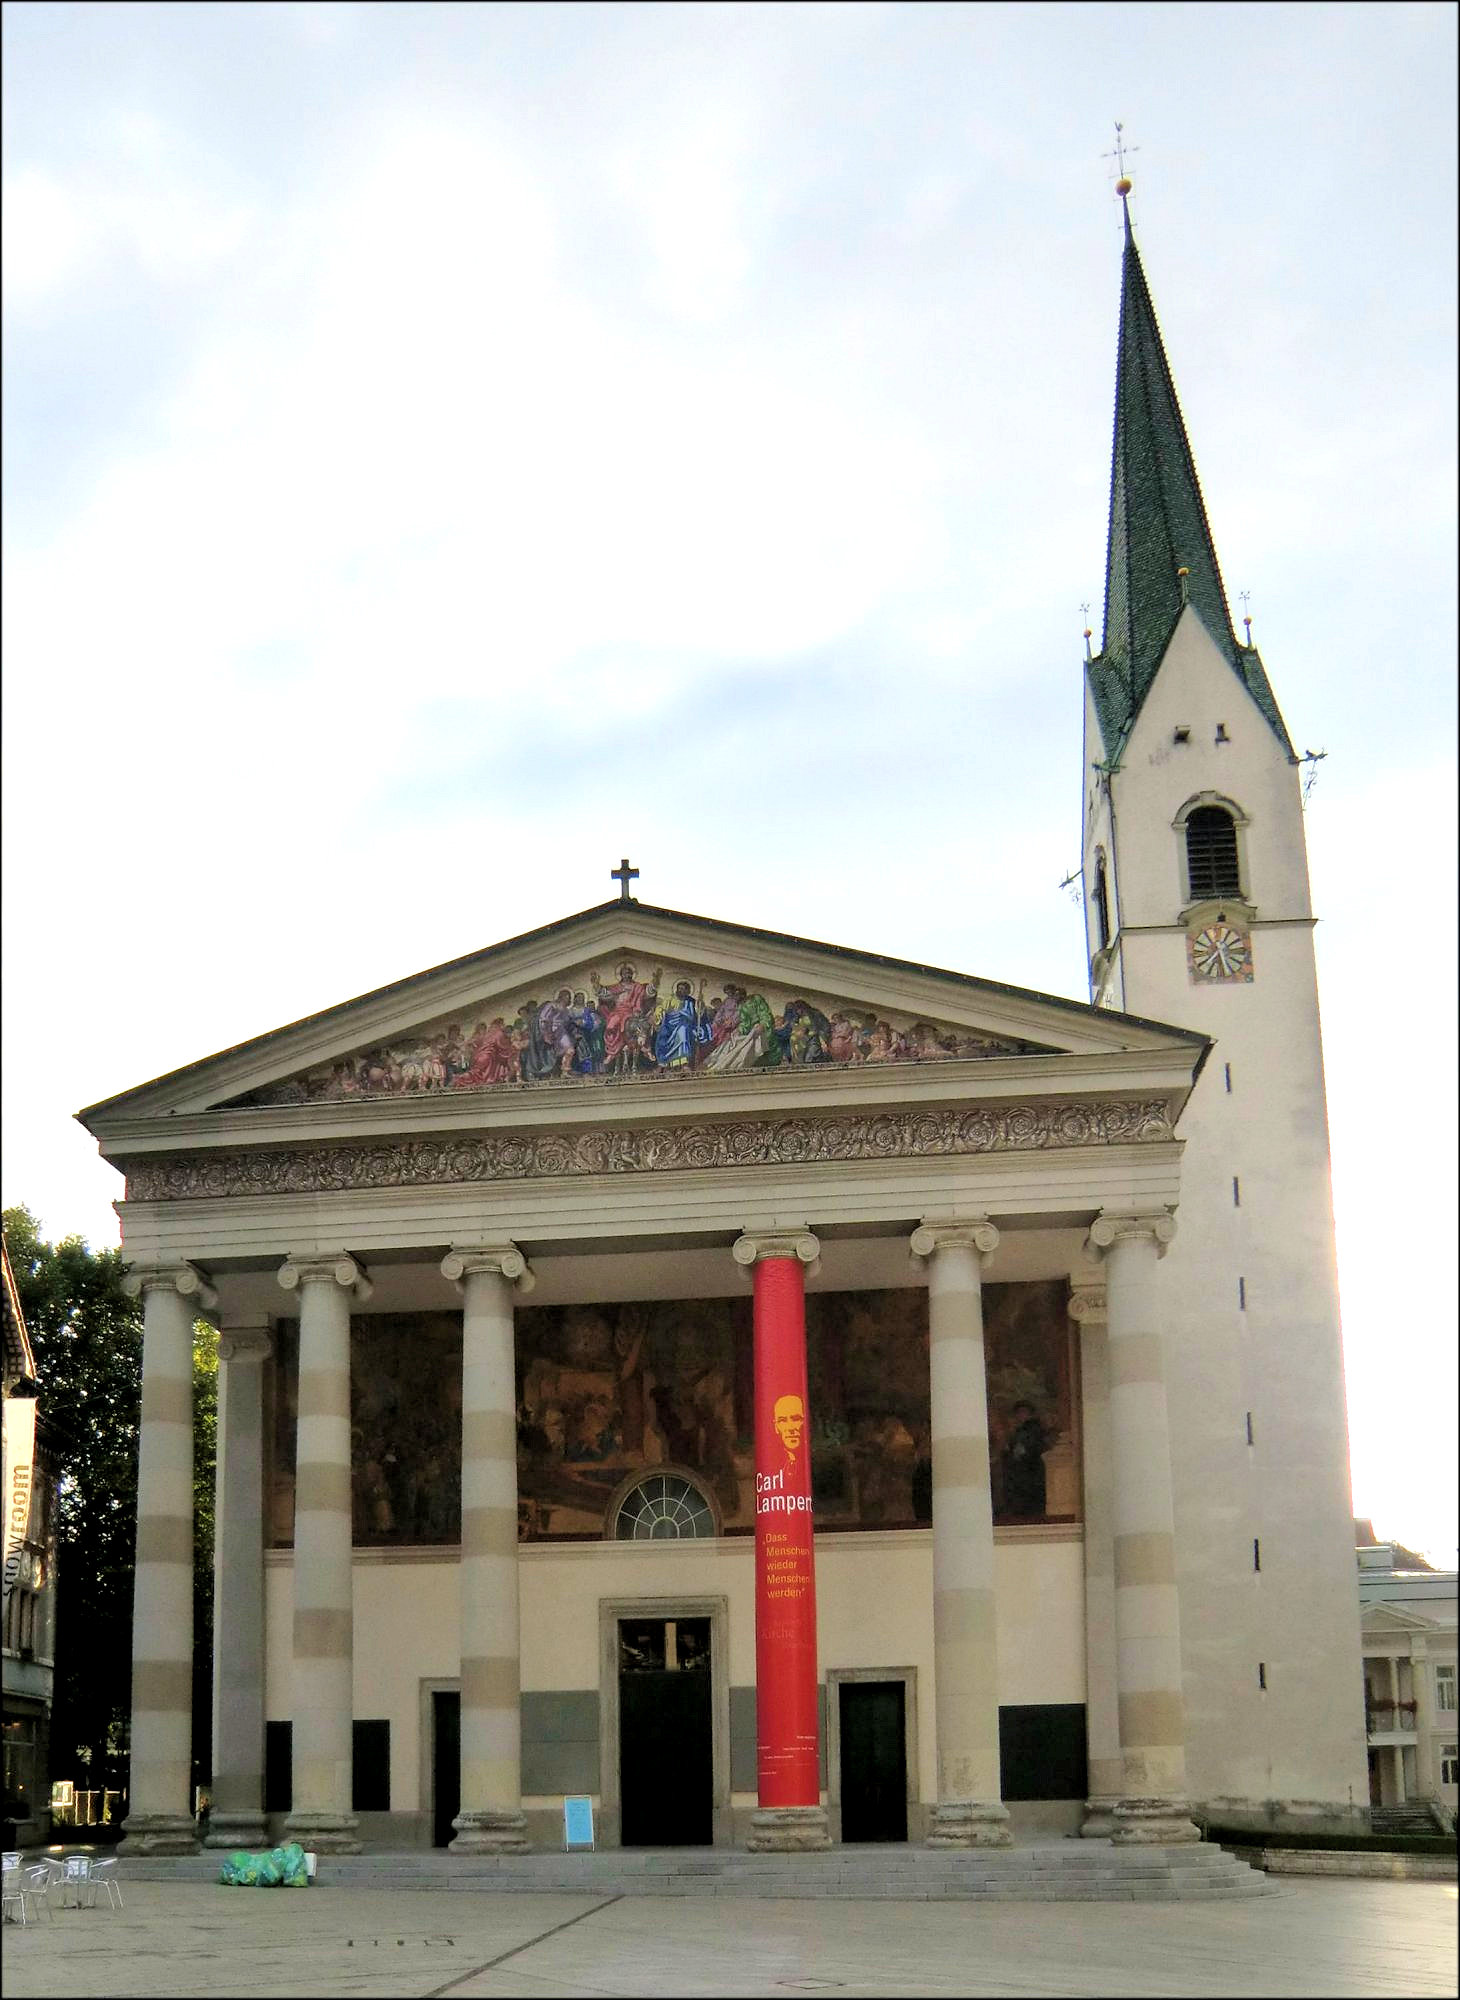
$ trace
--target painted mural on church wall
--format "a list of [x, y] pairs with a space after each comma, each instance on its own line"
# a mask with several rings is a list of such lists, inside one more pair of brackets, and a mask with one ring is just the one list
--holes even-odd
[[264, 1087], [235, 1101], [241, 1105], [269, 1105], [609, 1079], [716, 1077], [772, 1070], [985, 1058], [1048, 1052], [1032, 1042], [974, 1034], [965, 1029], [783, 989], [746, 986], [727, 973], [715, 977], [624, 958], [609, 973], [587, 966], [542, 986], [435, 1023], [398, 1040], [324, 1063], [293, 1079]]
[[[724, 1534], [753, 1532], [753, 1382], [751, 1300], [746, 1298], [519, 1308], [516, 1317], [519, 1531], [524, 1540], [597, 1539], [611, 1527], [616, 1496], [637, 1474], [662, 1466], [690, 1472], [712, 1497]], [[806, 1302], [814, 1501], [820, 1529], [916, 1527], [932, 1520], [927, 1293], [909, 1289], [809, 1295]], [[461, 1326], [458, 1314], [357, 1315], [353, 1320], [351, 1387], [353, 1536], [357, 1546], [455, 1544], [460, 1536]], [[1064, 1284], [1053, 1282], [984, 1287], [985, 1331], [995, 1520], [1012, 1523], [1079, 1517], [1078, 1431]], [[274, 1369], [270, 1530], [275, 1546], [292, 1542], [294, 1440], [297, 1406], [297, 1323], [279, 1326]]]

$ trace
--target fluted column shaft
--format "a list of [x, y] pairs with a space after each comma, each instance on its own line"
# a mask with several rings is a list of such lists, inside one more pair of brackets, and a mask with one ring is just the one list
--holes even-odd
[[361, 1276], [352, 1258], [288, 1262], [280, 1272], [280, 1283], [300, 1292], [299, 1374], [294, 1545], [292, 1807], [286, 1826], [289, 1836], [318, 1851], [358, 1852], [360, 1847], [352, 1797], [353, 1647], [350, 1383], [350, 1302]]
[[517, 1516], [517, 1466], [513, 1288], [531, 1283], [524, 1258], [513, 1245], [455, 1250], [443, 1261], [443, 1274], [460, 1285], [463, 1298], [462, 1456], [460, 1596], [461, 1691], [460, 1700], [461, 1806], [451, 1847], [458, 1851], [522, 1852], [528, 1848], [521, 1802], [520, 1711], [520, 1634]]
[[255, 1322], [228, 1325], [220, 1331], [215, 1502], [213, 1784], [207, 1847], [256, 1848], [265, 1843], [264, 1761], [263, 1370], [271, 1348], [267, 1321], [262, 1316]]
[[1099, 1217], [1091, 1227], [1091, 1245], [1105, 1253], [1112, 1461], [1112, 1524], [1118, 1713], [1122, 1764], [1122, 1795], [1114, 1810], [1113, 1841], [1169, 1841], [1197, 1839], [1185, 1802], [1185, 1737], [1170, 1449], [1156, 1265], [1176, 1225], [1167, 1214]]
[[191, 1266], [133, 1271], [126, 1287], [144, 1300], [143, 1381], [140, 1423], [133, 1633], [132, 1704], [129, 1804], [121, 1852], [135, 1855], [193, 1852], [197, 1846], [191, 1787], [193, 1636], [193, 1318], [214, 1297]]
[[998, 1244], [998, 1231], [984, 1219], [919, 1227], [911, 1238], [913, 1252], [928, 1260], [933, 1508], [933, 1614], [938, 1793], [928, 1844], [959, 1847], [1009, 1844], [1007, 1812], [1001, 1801], [995, 1578], [988, 1419], [982, 1311], [982, 1261]]

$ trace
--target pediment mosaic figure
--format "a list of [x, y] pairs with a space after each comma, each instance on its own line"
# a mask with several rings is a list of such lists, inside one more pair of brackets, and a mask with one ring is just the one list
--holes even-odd
[[623, 957], [609, 979], [595, 967], [579, 967], [544, 999], [536, 992], [497, 1001], [469, 1029], [459, 1020], [435, 1023], [414, 1034], [315, 1066], [297, 1077], [261, 1087], [236, 1102], [269, 1105], [611, 1079], [716, 1077], [816, 1067], [979, 1060], [1046, 1051], [1042, 1044], [913, 1017], [891, 1018], [874, 1008], [750, 986], [727, 973], [712, 977]]

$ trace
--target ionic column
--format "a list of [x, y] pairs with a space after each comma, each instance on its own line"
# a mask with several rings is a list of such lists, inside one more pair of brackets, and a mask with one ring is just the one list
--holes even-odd
[[805, 1266], [813, 1263], [820, 1248], [814, 1235], [806, 1231], [738, 1237], [731, 1251], [737, 1263], [753, 1270], [756, 1503], [756, 1683], [758, 1800], [747, 1843], [751, 1851], [817, 1850], [830, 1844], [826, 1812], [820, 1801], [815, 1584], [810, 1458], [812, 1429], [807, 1388], [804, 1300]]
[[318, 1852], [360, 1852], [352, 1800], [353, 1645], [350, 1384], [350, 1301], [368, 1297], [368, 1282], [351, 1256], [342, 1255], [315, 1260], [290, 1260], [279, 1270], [280, 1285], [300, 1292], [299, 1373], [294, 1558], [293, 1665], [293, 1802], [286, 1826], [289, 1837]]
[[268, 1320], [263, 1316], [220, 1328], [217, 1418], [214, 1591], [213, 1803], [205, 1847], [257, 1849], [268, 1843], [264, 1805], [264, 1768], [263, 1365], [271, 1350]]
[[1100, 1215], [1091, 1226], [1090, 1246], [1104, 1254], [1106, 1264], [1112, 1469], [1112, 1525], [1118, 1719], [1122, 1762], [1121, 1794], [1113, 1810], [1112, 1842], [1179, 1842], [1199, 1839], [1186, 1805], [1185, 1739], [1170, 1451], [1156, 1267], [1176, 1228], [1165, 1212], [1152, 1215]]
[[1114, 1809], [1123, 1789], [1117, 1690], [1113, 1506], [1106, 1292], [1104, 1283], [1073, 1280], [1068, 1311], [1079, 1327], [1083, 1440], [1087, 1765], [1088, 1794], [1081, 1832], [1084, 1837], [1107, 1838], [1115, 1831]]
[[133, 1270], [124, 1281], [128, 1291], [144, 1300], [143, 1379], [140, 1423], [134, 1609], [129, 1810], [119, 1851], [125, 1854], [177, 1854], [197, 1851], [191, 1784], [193, 1637], [193, 1320], [217, 1301], [197, 1270], [185, 1265]]
[[984, 1218], [921, 1226], [911, 1234], [911, 1250], [928, 1262], [932, 1476], [934, 1663], [938, 1795], [927, 1843], [938, 1848], [1009, 1845], [1008, 1812], [1001, 1800], [994, 1554], [986, 1380], [981, 1297], [981, 1265], [998, 1244], [998, 1230]]
[[533, 1281], [523, 1256], [511, 1243], [450, 1251], [440, 1268], [463, 1295], [463, 1353], [460, 1602], [461, 1689], [460, 1706], [461, 1809], [454, 1821], [454, 1851], [516, 1853], [528, 1849], [521, 1799], [520, 1742], [520, 1638], [517, 1514], [517, 1462], [513, 1287], [526, 1291]]

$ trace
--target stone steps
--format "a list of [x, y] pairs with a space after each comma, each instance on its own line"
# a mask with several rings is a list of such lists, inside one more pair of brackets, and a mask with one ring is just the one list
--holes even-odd
[[[905, 1846], [766, 1855], [729, 1850], [608, 1850], [570, 1854], [539, 1853], [512, 1857], [451, 1854], [443, 1850], [319, 1857], [317, 1881], [322, 1886], [591, 1895], [732, 1896], [799, 1899], [900, 1900], [934, 1899], [1154, 1901], [1222, 1900], [1276, 1893], [1263, 1874], [1221, 1849], [1204, 1844], [1116, 1849], [1103, 1842], [1082, 1841], [1000, 1850], [938, 1851]], [[123, 1857], [118, 1873], [130, 1880], [216, 1881], [223, 1855], [213, 1851], [184, 1857]]]

